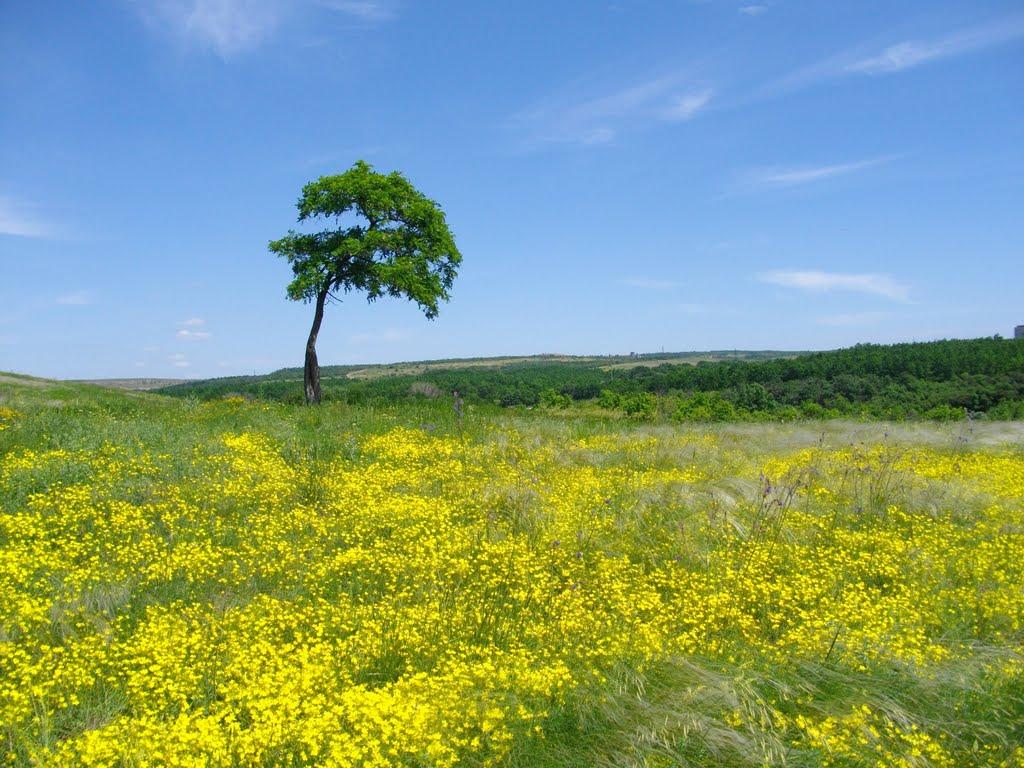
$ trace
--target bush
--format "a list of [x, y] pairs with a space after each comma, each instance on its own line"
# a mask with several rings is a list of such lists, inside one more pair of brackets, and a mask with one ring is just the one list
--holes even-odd
[[1007, 400], [1000, 403], [986, 412], [985, 417], [992, 420], [1011, 420], [1024, 419], [1024, 401], [1011, 401]]
[[617, 410], [622, 407], [623, 401], [623, 396], [613, 391], [605, 389], [601, 393], [597, 400], [597, 404], [599, 407], [611, 410]]
[[800, 404], [800, 412], [804, 418], [816, 419], [820, 420], [827, 419], [833, 419], [841, 417], [842, 413], [836, 408], [827, 408], [814, 401], [806, 401]]
[[736, 407], [717, 392], [698, 392], [682, 400], [677, 407], [675, 414], [676, 419], [682, 421], [717, 422], [735, 420], [738, 415]]
[[770, 410], [776, 405], [776, 401], [764, 386], [758, 383], [742, 383], [736, 390], [734, 399], [737, 407], [752, 411], [765, 411]]
[[941, 422], [947, 422], [960, 421], [966, 419], [966, 413], [965, 409], [942, 404], [934, 407], [924, 412], [921, 417], [929, 420]]
[[642, 392], [629, 395], [624, 398], [622, 402], [622, 409], [627, 416], [640, 419], [651, 419], [656, 415], [657, 409], [657, 398], [653, 394], [646, 392]]
[[794, 406], [788, 405], [787, 406], [783, 406], [773, 411], [773, 419], [782, 422], [787, 422], [796, 421], [803, 417], [800, 410]]
[[566, 395], [549, 388], [542, 391], [539, 396], [540, 404], [549, 408], [567, 408], [571, 406], [573, 402], [572, 398]]

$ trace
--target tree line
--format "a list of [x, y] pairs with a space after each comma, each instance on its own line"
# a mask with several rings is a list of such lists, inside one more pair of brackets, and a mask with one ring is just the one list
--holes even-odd
[[[581, 408], [618, 413], [638, 418], [663, 417], [699, 421], [856, 417], [888, 419], [925, 418], [947, 420], [971, 417], [1005, 419], [1024, 418], [1024, 340], [988, 338], [885, 345], [863, 344], [844, 349], [768, 360], [707, 362], [607, 369], [593, 363], [563, 362], [527, 363], [490, 368], [446, 368], [414, 375], [362, 380], [340, 377], [323, 379], [324, 399], [354, 404], [395, 402], [444, 397], [457, 390], [467, 402], [505, 407], [559, 409]], [[304, 394], [298, 382], [272, 377], [248, 377], [187, 383], [166, 389], [168, 394], [215, 398], [231, 393], [271, 400], [301, 402]]]

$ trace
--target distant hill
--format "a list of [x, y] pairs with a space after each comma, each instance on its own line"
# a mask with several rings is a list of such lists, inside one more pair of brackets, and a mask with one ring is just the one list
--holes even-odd
[[109, 388], [136, 391], [147, 391], [156, 390], [172, 386], [188, 383], [190, 379], [152, 378], [111, 378], [109, 379], [74, 379], [66, 380], [72, 383], [89, 384]]
[[[498, 371], [504, 369], [525, 370], [532, 366], [561, 366], [609, 371], [637, 367], [651, 367], [663, 365], [694, 365], [713, 361], [764, 360], [796, 356], [803, 353], [792, 351], [776, 351], [723, 350], [718, 351], [659, 353], [639, 353], [626, 355], [582, 356], [551, 353], [526, 356], [506, 356], [442, 359], [362, 365], [333, 365], [321, 366], [321, 380], [326, 384], [332, 380], [367, 381], [386, 378], [415, 377], [442, 371], [460, 371], [468, 369], [479, 371]], [[225, 377], [200, 380], [185, 380], [160, 388], [167, 394], [177, 395], [190, 394], [223, 393], [225, 388], [242, 393], [265, 384], [284, 382], [303, 382], [303, 370], [300, 366], [279, 369], [268, 374]]]
[[[1024, 340], [989, 338], [881, 345], [867, 344], [826, 352], [722, 351], [606, 356], [548, 355], [425, 361], [369, 366], [327, 366], [321, 370], [325, 398], [354, 404], [370, 402], [384, 405], [410, 399], [449, 396], [457, 390], [467, 402], [507, 407], [590, 408], [596, 411], [705, 420], [824, 417], [961, 419], [969, 416], [1005, 419], [1024, 418]], [[286, 402], [302, 402], [302, 370], [290, 367], [265, 375], [192, 381], [159, 390], [170, 395], [215, 398], [233, 394]]]

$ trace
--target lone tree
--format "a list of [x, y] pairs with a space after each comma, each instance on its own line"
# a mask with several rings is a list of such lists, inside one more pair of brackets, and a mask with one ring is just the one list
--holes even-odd
[[370, 302], [382, 296], [403, 297], [417, 304], [429, 320], [437, 316], [439, 301], [447, 301], [461, 258], [440, 206], [415, 189], [401, 173], [381, 174], [361, 160], [342, 174], [325, 176], [304, 186], [298, 205], [298, 222], [321, 221], [334, 226], [309, 234], [293, 231], [269, 244], [269, 249], [289, 262], [295, 277], [287, 287], [288, 299], [315, 303], [314, 318], [305, 349], [304, 384], [306, 403], [321, 402], [320, 372], [315, 347], [327, 300], [340, 301], [339, 292], [363, 291]]

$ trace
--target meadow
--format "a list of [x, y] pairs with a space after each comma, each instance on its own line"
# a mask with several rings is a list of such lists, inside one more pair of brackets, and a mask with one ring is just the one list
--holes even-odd
[[12, 765], [83, 766], [907, 766], [1024, 766], [1024, 423], [903, 424], [803, 421], [784, 424], [646, 424], [627, 419], [505, 411], [470, 405], [460, 418], [445, 399], [313, 408], [230, 397], [199, 401], [8, 377], [0, 381], [0, 758]]

